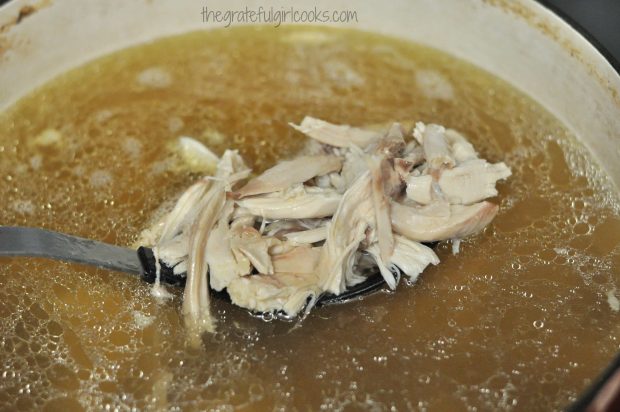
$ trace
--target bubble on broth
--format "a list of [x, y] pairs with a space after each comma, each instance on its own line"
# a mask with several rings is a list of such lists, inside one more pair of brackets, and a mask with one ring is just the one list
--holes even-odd
[[[449, 243], [436, 246], [443, 263], [426, 271], [415, 284], [344, 305], [317, 309], [300, 326], [275, 320], [267, 324], [224, 302], [213, 299], [219, 332], [205, 336], [202, 350], [186, 347], [179, 307], [181, 290], [169, 288], [176, 298], [160, 305], [150, 296], [149, 287], [130, 275], [39, 259], [0, 258], [0, 365], [0, 405], [8, 409], [81, 408], [274, 409], [315, 409], [352, 408], [453, 410], [458, 409], [560, 409], [576, 398], [617, 350], [620, 327], [607, 293], [617, 287], [620, 264], [620, 219], [616, 192], [583, 147], [542, 108], [503, 83], [463, 63], [429, 49], [363, 33], [324, 29], [314, 31], [331, 40], [320, 43], [282, 40], [308, 29], [236, 28], [165, 39], [102, 59], [55, 80], [0, 116], [0, 172], [13, 178], [0, 186], [2, 223], [40, 226], [123, 245], [131, 245], [159, 208], [195, 180], [197, 175], [175, 169], [167, 146], [178, 138], [179, 130], [171, 130], [171, 118], [188, 136], [202, 137], [206, 130], [217, 130], [223, 137], [208, 141], [214, 153], [235, 147], [258, 172], [299, 149], [304, 143], [286, 124], [310, 114], [338, 122], [362, 125], [394, 120], [436, 122], [463, 131], [486, 159], [505, 162], [513, 169], [513, 178], [499, 189], [500, 215], [484, 234], [462, 242], [459, 255], [453, 257]], [[455, 101], [428, 97], [416, 81], [417, 70], [437, 72], [453, 85]], [[33, 152], [25, 142], [49, 127], [60, 131], [70, 144], [60, 152]], [[325, 61], [340, 61], [365, 81], [344, 88], [322, 68]], [[145, 67], [160, 67], [175, 80], [162, 89], [134, 86]], [[137, 159], [123, 148], [128, 136], [142, 144]], [[27, 218], [9, 205], [27, 201], [36, 207]], [[104, 185], [90, 187], [94, 172], [103, 173]], [[282, 88], [282, 78], [295, 76], [295, 88]], [[31, 162], [32, 156], [42, 156], [36, 171]], [[31, 168], [15, 174], [20, 164], [31, 164]], [[150, 323], [137, 321], [136, 312], [149, 318]], [[243, 70], [250, 63], [253, 69], [251, 80]]]
[[281, 37], [284, 42], [300, 43], [307, 45], [323, 45], [323, 44], [335, 41], [337, 37], [335, 33], [328, 33], [318, 30], [307, 30], [303, 29], [305, 30], [301, 30], [288, 33]]
[[335, 83], [344, 86], [361, 86], [365, 81], [363, 77], [345, 63], [338, 61], [326, 61], [323, 66], [327, 76], [329, 78]]
[[149, 316], [137, 310], [132, 312], [134, 319], [135, 322], [138, 327], [138, 328], [143, 329], [147, 327], [152, 324], [155, 318], [156, 317], [150, 316]]
[[143, 86], [155, 88], [164, 88], [170, 86], [172, 82], [172, 75], [166, 70], [160, 67], [151, 67], [141, 72], [137, 75], [136, 80], [138, 84]]
[[43, 159], [41, 155], [38, 154], [33, 156], [29, 159], [29, 164], [32, 169], [34, 170], [38, 170], [41, 168], [43, 161]]
[[143, 144], [137, 138], [131, 137], [127, 137], [123, 142], [122, 147], [123, 149], [131, 160], [135, 160], [140, 157], [143, 148]]
[[181, 130], [184, 126], [184, 122], [180, 117], [174, 116], [169, 119], [168, 124], [168, 128], [171, 133], [175, 133]]
[[202, 134], [202, 138], [204, 139], [206, 144], [210, 147], [220, 147], [226, 143], [229, 140], [225, 134], [217, 130], [211, 128], [207, 128]]
[[19, 214], [26, 215], [30, 215], [34, 213], [35, 209], [35, 207], [33, 203], [29, 200], [15, 200], [12, 204], [11, 206], [15, 212]]
[[60, 143], [62, 139], [62, 134], [58, 130], [52, 129], [46, 129], [43, 131], [32, 140], [32, 143], [37, 146], [49, 146], [56, 145]]
[[454, 97], [454, 92], [453, 87], [449, 80], [440, 73], [436, 71], [428, 70], [419, 70], [415, 72], [416, 83], [417, 87], [423, 92], [425, 96], [432, 99], [447, 100], [452, 100]]
[[92, 188], [98, 188], [109, 185], [113, 180], [112, 176], [110, 172], [105, 170], [94, 170], [90, 175], [89, 182]]

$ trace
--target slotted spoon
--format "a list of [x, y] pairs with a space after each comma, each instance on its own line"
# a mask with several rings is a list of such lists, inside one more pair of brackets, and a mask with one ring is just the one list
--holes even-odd
[[[0, 226], [0, 256], [8, 256], [39, 257], [79, 263], [140, 276], [145, 282], [154, 283], [156, 279], [156, 261], [152, 249], [147, 247], [140, 247], [135, 250], [40, 228]], [[316, 305], [321, 306], [343, 303], [371, 293], [381, 288], [385, 283], [381, 275], [377, 271], [369, 274], [367, 280], [348, 289], [340, 295], [324, 294], [318, 299]], [[176, 286], [184, 286], [186, 277], [185, 273], [175, 274], [172, 268], [160, 260], [160, 281], [165, 284]]]

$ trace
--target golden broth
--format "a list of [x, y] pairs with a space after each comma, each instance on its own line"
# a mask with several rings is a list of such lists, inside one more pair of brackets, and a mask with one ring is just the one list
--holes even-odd
[[[0, 258], [0, 409], [40, 409], [163, 408], [240, 410], [397, 409], [463, 410], [468, 409], [558, 410], [576, 398], [618, 350], [619, 314], [613, 308], [620, 267], [620, 219], [617, 196], [589, 156], [560, 123], [536, 103], [502, 81], [438, 51], [389, 38], [354, 31], [319, 28], [265, 28], [247, 27], [192, 33], [117, 52], [61, 76], [29, 95], [0, 116], [0, 224], [43, 227], [129, 246], [161, 205], [187, 186], [197, 176], [178, 170], [168, 147], [181, 135], [195, 136], [220, 154], [227, 147], [237, 148], [257, 172], [301, 147], [304, 138], [286, 125], [308, 114], [338, 123], [365, 124], [401, 120], [436, 122], [465, 132], [484, 158], [509, 164], [514, 176], [500, 185], [500, 214], [485, 233], [463, 242], [460, 255], [452, 256], [447, 243], [437, 247], [442, 264], [428, 268], [414, 286], [401, 285], [395, 294], [382, 293], [345, 305], [314, 310], [301, 327], [279, 322], [263, 322], [224, 302], [214, 302], [219, 331], [205, 336], [203, 348], [195, 351], [186, 345], [180, 312], [181, 290], [174, 290], [175, 300], [160, 305], [149, 295], [149, 286], [132, 276], [70, 264], [23, 258]], [[60, 132], [61, 142], [49, 147], [36, 146], [36, 139], [49, 128]]]

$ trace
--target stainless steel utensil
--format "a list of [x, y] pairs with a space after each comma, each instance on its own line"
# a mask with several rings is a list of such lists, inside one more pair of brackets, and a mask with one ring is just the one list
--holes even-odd
[[[157, 270], [156, 260], [152, 249], [147, 247], [140, 247], [136, 250], [39, 228], [23, 227], [0, 227], [0, 256], [40, 257], [58, 260], [80, 263], [141, 276], [143, 280], [149, 283], [155, 282]], [[348, 289], [340, 295], [324, 294], [318, 300], [316, 305], [321, 306], [344, 303], [376, 291], [384, 285], [384, 280], [378, 272], [372, 272], [366, 281]], [[184, 286], [186, 273], [175, 274], [173, 268], [160, 260], [160, 282], [175, 286]], [[222, 296], [227, 298], [227, 294], [216, 294]]]

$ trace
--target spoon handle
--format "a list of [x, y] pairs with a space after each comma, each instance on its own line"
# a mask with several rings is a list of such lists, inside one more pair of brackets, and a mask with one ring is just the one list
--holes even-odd
[[[159, 268], [152, 249], [145, 247], [140, 247], [137, 251], [93, 240], [39, 228], [0, 226], [0, 256], [15, 256], [42, 257], [91, 265], [107, 269], [140, 275], [143, 280], [150, 283], [154, 283], [158, 269], [161, 282], [167, 284], [177, 286], [183, 286], [186, 279], [186, 273], [174, 273], [174, 268], [168, 266], [160, 260]], [[349, 288], [340, 295], [323, 294], [317, 301], [317, 306], [343, 303], [352, 299], [367, 295], [381, 288], [384, 284], [383, 278], [377, 273], [373, 273], [362, 283]]]
[[144, 272], [137, 251], [92, 240], [39, 228], [0, 226], [0, 256], [21, 256], [40, 257], [86, 264], [108, 269], [140, 275]]

